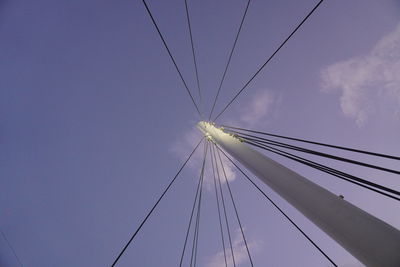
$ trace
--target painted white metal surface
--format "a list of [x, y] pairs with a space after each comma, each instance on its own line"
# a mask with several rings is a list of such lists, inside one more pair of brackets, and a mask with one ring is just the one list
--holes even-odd
[[344, 248], [363, 263], [368, 266], [387, 267], [400, 267], [400, 231], [381, 220], [364, 211], [325, 189], [244, 144], [234, 137], [206, 122], [200, 122], [197, 127], [233, 157], [287, 201], [322, 230], [330, 236]]

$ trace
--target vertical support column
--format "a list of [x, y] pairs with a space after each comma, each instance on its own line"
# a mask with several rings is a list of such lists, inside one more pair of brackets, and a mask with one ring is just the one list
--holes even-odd
[[318, 185], [242, 143], [236, 138], [206, 122], [199, 122], [198, 128], [261, 180], [332, 238], [351, 254], [367, 266], [388, 267], [400, 267], [400, 231], [390, 225], [366, 212]]

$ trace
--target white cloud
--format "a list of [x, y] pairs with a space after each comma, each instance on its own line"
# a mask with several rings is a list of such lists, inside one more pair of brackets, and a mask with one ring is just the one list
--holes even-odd
[[263, 90], [255, 93], [249, 102], [242, 106], [241, 110], [241, 114], [239, 118], [240, 124], [249, 128], [253, 128], [257, 126], [261, 122], [265, 120], [267, 115], [270, 113], [275, 102], [275, 98], [272, 92], [268, 90]]
[[372, 115], [383, 116], [389, 116], [399, 120], [400, 117], [400, 23], [394, 31], [383, 37], [372, 49], [367, 55], [348, 59], [331, 65], [321, 71], [323, 92], [339, 91], [341, 93], [340, 102], [341, 109], [345, 116], [354, 119], [359, 126], [364, 125]]
[[[247, 266], [249, 263], [248, 255], [246, 247], [242, 237], [242, 234], [238, 228], [235, 232], [235, 237], [234, 237], [232, 246], [236, 265], [239, 266], [243, 263]], [[206, 266], [209, 267], [225, 267], [225, 261], [224, 252], [221, 250], [213, 256], [211, 258]], [[260, 248], [260, 243], [255, 241], [251, 241], [247, 240], [250, 252], [253, 257], [255, 251], [256, 252]], [[230, 247], [226, 243], [226, 253], [227, 261], [228, 265], [233, 265], [232, 256], [230, 252]]]
[[[201, 132], [194, 126], [186, 132], [178, 139], [173, 143], [170, 150], [182, 160], [185, 160], [200, 140], [202, 136]], [[191, 160], [189, 161], [188, 165], [193, 168], [199, 168], [201, 165], [204, 150], [202, 144], [198, 150], [193, 156]]]

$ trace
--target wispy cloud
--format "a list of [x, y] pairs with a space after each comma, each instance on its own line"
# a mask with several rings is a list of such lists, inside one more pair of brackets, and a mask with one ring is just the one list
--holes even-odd
[[271, 112], [275, 103], [276, 103], [274, 94], [269, 90], [260, 90], [255, 93], [247, 104], [246, 102], [245, 105], [242, 105], [238, 124], [250, 128], [255, 128], [259, 124], [265, 122], [266, 118]]
[[400, 24], [398, 24], [395, 30], [383, 37], [372, 49], [369, 53], [363, 56], [351, 58], [347, 60], [335, 63], [323, 69], [321, 74], [323, 91], [327, 92], [338, 91], [341, 93], [340, 100], [341, 109], [345, 116], [354, 119], [359, 126], [365, 124], [372, 115], [390, 116], [396, 119], [400, 119]]
[[[249, 265], [249, 261], [247, 252], [246, 247], [239, 229], [235, 230], [235, 235], [232, 246], [236, 265], [239, 266], [244, 263], [246, 266]], [[224, 252], [221, 250], [211, 257], [211, 258], [206, 266], [209, 267], [225, 267], [225, 261]], [[247, 240], [249, 249], [252, 256], [258, 250], [260, 246], [260, 242]], [[230, 249], [227, 249], [226, 253], [228, 265], [233, 264], [232, 257], [230, 253]]]
[[[200, 140], [202, 136], [201, 132], [194, 126], [187, 131], [181, 136], [173, 142], [171, 147], [171, 151], [182, 160], [185, 160], [186, 158]], [[193, 160], [189, 161], [188, 165], [193, 168], [199, 168], [201, 165], [204, 150], [202, 145], [198, 150], [196, 154], [193, 155]]]

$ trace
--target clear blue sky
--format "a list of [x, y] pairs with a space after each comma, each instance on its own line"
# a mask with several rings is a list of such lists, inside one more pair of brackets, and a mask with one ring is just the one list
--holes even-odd
[[[24, 266], [109, 266], [181, 164], [184, 154], [190, 152], [193, 128], [199, 119], [141, 1], [111, 1], [99, 0], [51, 1], [1, 0], [0, 9], [0, 225]], [[400, 3], [394, 0], [326, 0], [304, 26], [222, 117], [219, 121], [288, 135], [397, 155], [400, 150], [400, 79]], [[267, 1], [253, 0], [250, 7], [217, 107], [218, 112], [317, 2], [313, 0]], [[246, 232], [254, 250], [253, 255], [256, 266], [330, 266], [328, 262], [255, 191], [237, 174], [232, 185]], [[177, 266], [199, 171], [194, 162], [182, 175], [122, 258], [119, 266]], [[189, 1], [205, 109], [209, 110], [227, 59], [246, 1]], [[195, 78], [183, 0], [149, 1], [149, 5], [195, 97]], [[290, 162], [274, 158], [396, 227], [400, 228], [400, 204]], [[199, 266], [212, 266], [212, 260], [220, 250], [214, 194], [206, 190], [200, 239]], [[353, 257], [267, 188], [263, 187], [340, 266], [361, 266]], [[333, 164], [355, 174], [400, 190], [398, 177], [347, 165]], [[5, 240], [0, 237], [0, 266], [19, 266]], [[399, 169], [399, 163], [370, 160], [370, 162]]]

